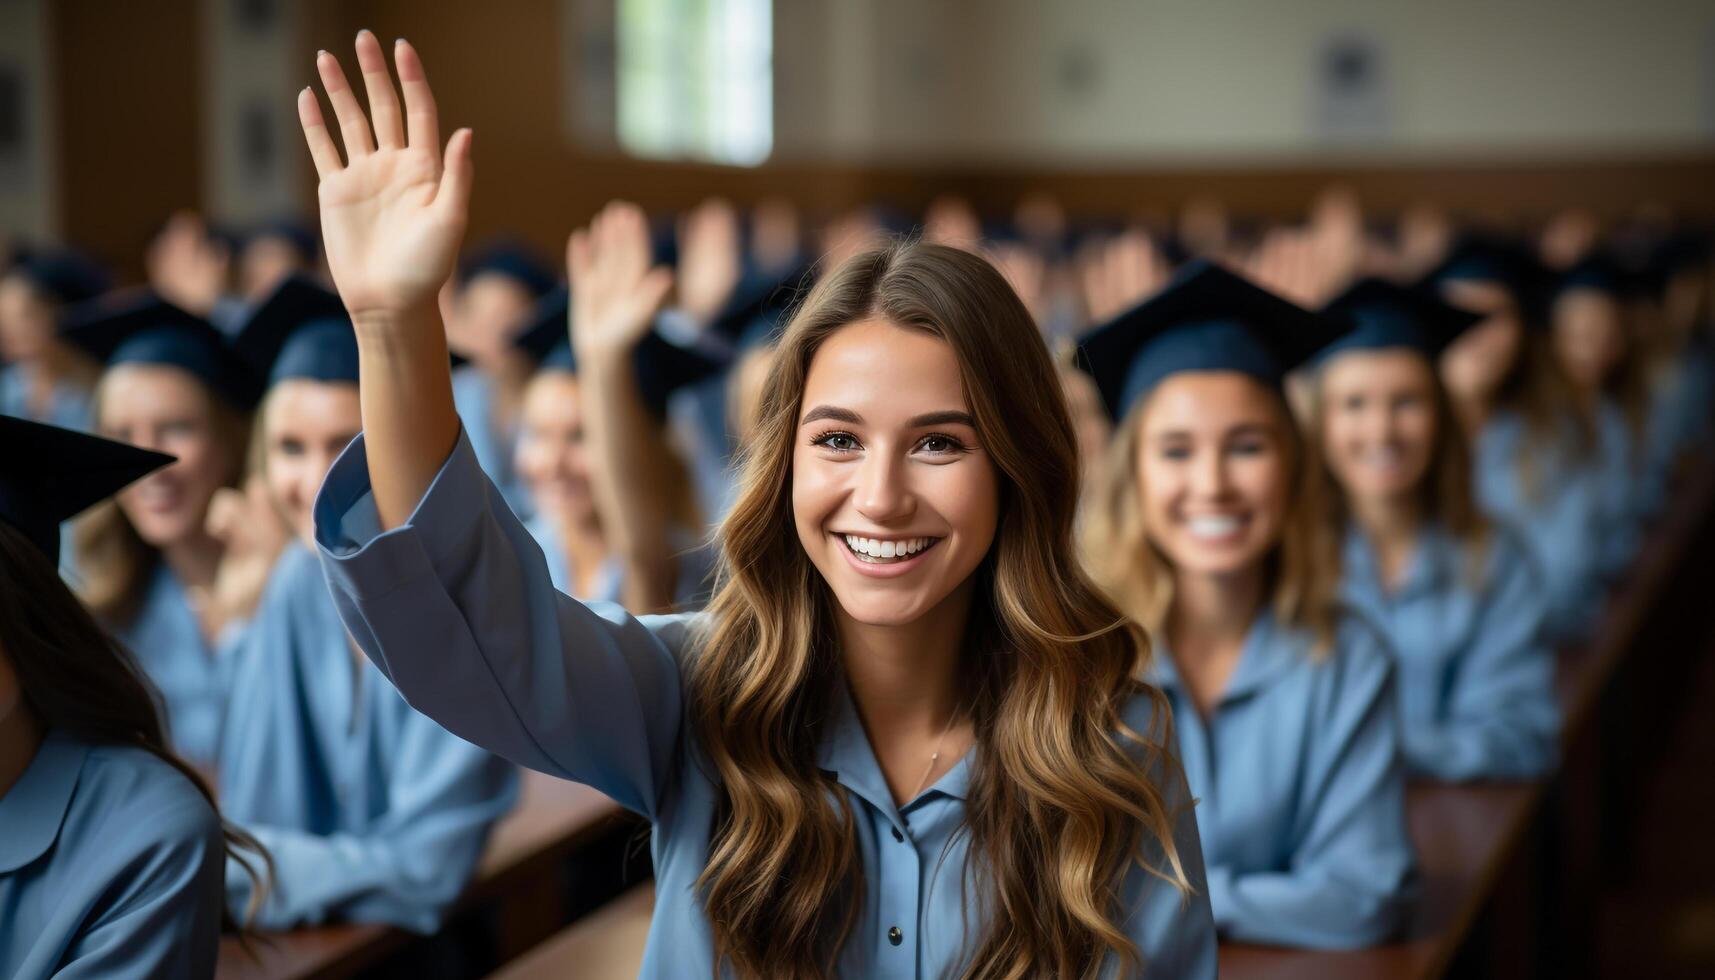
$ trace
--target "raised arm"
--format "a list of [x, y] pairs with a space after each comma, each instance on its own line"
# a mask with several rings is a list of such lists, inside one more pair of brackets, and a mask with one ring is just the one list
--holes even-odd
[[645, 215], [634, 205], [618, 202], [608, 205], [587, 228], [574, 233], [568, 241], [567, 262], [572, 294], [572, 337], [578, 356], [587, 437], [593, 461], [592, 484], [607, 536], [624, 569], [623, 603], [637, 612], [665, 611], [674, 600], [675, 564], [668, 528], [673, 524], [669, 485], [660, 462], [671, 449], [642, 401], [633, 367], [633, 351], [648, 331], [673, 280], [668, 269], [652, 266]]
[[375, 503], [384, 528], [402, 525], [429, 486], [456, 442], [460, 425], [453, 406], [445, 334], [436, 303], [437, 291], [450, 274], [466, 222], [473, 172], [470, 129], [457, 130], [441, 152], [436, 105], [420, 60], [408, 41], [395, 41], [394, 57], [404, 97], [403, 114], [380, 44], [369, 31], [359, 33], [355, 48], [371, 111], [367, 119], [336, 57], [324, 51], [317, 54], [318, 72], [338, 123], [345, 150], [343, 163], [311, 87], [299, 94], [299, 116], [318, 176], [322, 234], [333, 281], [354, 323], [359, 343], [361, 408]]

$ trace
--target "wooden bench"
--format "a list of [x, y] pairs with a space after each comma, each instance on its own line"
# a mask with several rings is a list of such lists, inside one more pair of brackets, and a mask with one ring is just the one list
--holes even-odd
[[640, 970], [654, 903], [654, 884], [649, 882], [634, 887], [593, 913], [561, 931], [529, 953], [492, 975], [491, 980], [558, 980], [573, 976], [602, 980], [609, 978], [635, 978]]
[[[1609, 760], [1620, 757], [1603, 727], [1604, 708], [1615, 696], [1617, 678], [1689, 616], [1715, 616], [1715, 606], [1699, 607], [1685, 589], [1685, 572], [1698, 553], [1709, 554], [1715, 527], [1715, 466], [1703, 466], [1681, 483], [1673, 502], [1614, 591], [1591, 638], [1560, 653], [1556, 686], [1562, 713], [1562, 767], [1553, 781], [1463, 784], [1413, 783], [1407, 794], [1408, 819], [1423, 875], [1423, 896], [1400, 942], [1360, 951], [1324, 952], [1223, 944], [1219, 957], [1223, 978], [1432, 978], [1449, 974], [1462, 955], [1474, 957], [1492, 975], [1586, 969], [1575, 949], [1594, 935], [1590, 916], [1600, 879], [1601, 842], [1611, 829], [1614, 794], [1605, 784]], [[1561, 897], [1545, 913], [1539, 889], [1545, 850]], [[1547, 968], [1537, 957], [1544, 918], [1555, 923], [1554, 940], [1560, 949]], [[1481, 925], [1499, 940], [1473, 951]]]
[[[448, 919], [480, 906], [498, 907], [498, 953], [502, 961], [533, 946], [566, 921], [564, 866], [579, 849], [613, 845], [615, 835], [638, 823], [604, 795], [585, 786], [531, 771], [523, 772], [519, 805], [496, 825], [473, 882]], [[217, 972], [218, 980], [330, 980], [361, 975], [417, 939], [413, 934], [391, 926], [339, 924], [261, 935], [251, 942], [254, 958], [232, 937], [223, 938]]]

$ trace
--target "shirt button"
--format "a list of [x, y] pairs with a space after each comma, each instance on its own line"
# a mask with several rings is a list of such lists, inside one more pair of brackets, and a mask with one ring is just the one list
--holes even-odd
[[890, 943], [895, 946], [899, 946], [902, 941], [902, 933], [898, 926], [892, 926], [888, 932], [888, 938]]
[[900, 831], [896, 828], [891, 828], [891, 832], [894, 839], [899, 842], [903, 842], [904, 838]]

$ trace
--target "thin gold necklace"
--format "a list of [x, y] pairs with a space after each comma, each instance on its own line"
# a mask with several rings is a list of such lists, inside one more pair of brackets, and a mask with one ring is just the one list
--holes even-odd
[[962, 711], [962, 700], [950, 716], [939, 737], [932, 752], [928, 763], [919, 782], [907, 799], [912, 801], [919, 796], [923, 790], [939, 759], [941, 748], [945, 738]]

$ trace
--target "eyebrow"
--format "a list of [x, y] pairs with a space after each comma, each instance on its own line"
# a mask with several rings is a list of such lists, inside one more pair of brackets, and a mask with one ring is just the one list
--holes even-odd
[[[911, 429], [939, 425], [958, 424], [976, 428], [974, 419], [969, 413], [955, 410], [946, 410], [922, 414], [909, 420], [907, 424]], [[800, 425], [805, 425], [816, 421], [829, 420], [860, 426], [863, 422], [862, 417], [851, 410], [828, 405], [820, 405], [810, 410], [801, 418]]]

